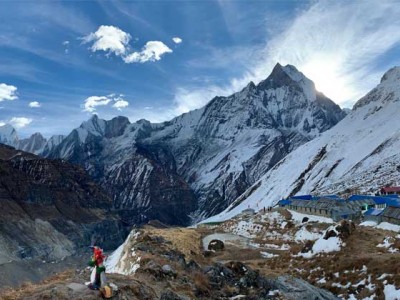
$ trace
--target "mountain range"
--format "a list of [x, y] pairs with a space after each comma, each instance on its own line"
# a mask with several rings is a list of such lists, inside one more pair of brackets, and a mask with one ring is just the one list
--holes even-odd
[[19, 140], [9, 126], [5, 128], [0, 127], [0, 141], [26, 151], [32, 152], [48, 158], [61, 159], [82, 166], [113, 200], [112, 207], [127, 224], [139, 224], [154, 219], [171, 224], [186, 225], [214, 215], [224, 210], [267, 172], [294, 150], [319, 136], [342, 120], [347, 115], [339, 106], [316, 90], [314, 84], [293, 66], [277, 64], [268, 78], [255, 85], [252, 81], [242, 90], [228, 97], [215, 97], [204, 107], [184, 114], [166, 122], [155, 124], [143, 119], [131, 124], [126, 117], [117, 117], [108, 121], [100, 119], [96, 114], [65, 137], [57, 136], [47, 141], [38, 133], [25, 140]]

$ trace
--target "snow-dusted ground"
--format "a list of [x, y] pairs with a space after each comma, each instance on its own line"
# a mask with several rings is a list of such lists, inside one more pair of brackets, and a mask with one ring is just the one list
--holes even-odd
[[382, 222], [378, 224], [376, 222], [370, 221], [365, 221], [360, 224], [360, 226], [367, 226], [385, 230], [397, 232], [400, 232], [400, 225], [397, 225], [386, 222]]

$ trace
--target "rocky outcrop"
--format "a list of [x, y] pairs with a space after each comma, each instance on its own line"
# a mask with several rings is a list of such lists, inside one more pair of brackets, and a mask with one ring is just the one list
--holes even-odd
[[316, 287], [310, 284], [303, 280], [294, 277], [288, 276], [280, 276], [275, 280], [271, 281], [271, 285], [272, 289], [277, 290], [283, 295], [285, 299], [293, 300], [297, 300], [299, 299], [303, 300], [313, 299], [336, 300], [340, 299], [329, 292], [325, 290]]
[[119, 245], [125, 237], [125, 231], [118, 217], [111, 212], [112, 201], [99, 186], [95, 184], [83, 169], [61, 160], [51, 160], [38, 157], [0, 144], [0, 201], [2, 205], [2, 217], [0, 221], [0, 260], [5, 261], [39, 257], [46, 260], [51, 259], [59, 259], [75, 253], [80, 249], [96, 243], [107, 249], [112, 249]]

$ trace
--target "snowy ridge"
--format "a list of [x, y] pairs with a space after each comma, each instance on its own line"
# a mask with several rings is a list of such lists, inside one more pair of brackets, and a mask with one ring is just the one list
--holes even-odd
[[209, 219], [209, 221], [223, 220], [228, 219], [239, 213], [244, 209], [250, 207], [258, 210], [265, 206], [272, 206], [280, 199], [297, 194], [326, 194], [339, 193], [343, 195], [354, 193], [366, 193], [375, 192], [383, 185], [394, 184], [400, 180], [399, 164], [400, 158], [398, 151], [400, 147], [400, 123], [396, 121], [400, 113], [400, 68], [396, 67], [388, 71], [383, 77], [379, 85], [356, 103], [352, 112], [334, 127], [324, 133], [320, 136], [298, 148], [279, 162], [253, 186], [247, 196], [234, 203], [220, 214]]

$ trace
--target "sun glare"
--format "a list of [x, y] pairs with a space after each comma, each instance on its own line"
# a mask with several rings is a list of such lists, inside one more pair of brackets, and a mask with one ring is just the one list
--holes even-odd
[[350, 86], [346, 78], [339, 72], [339, 68], [340, 64], [337, 64], [334, 60], [330, 59], [320, 59], [322, 58], [312, 60], [300, 67], [300, 70], [309, 78], [315, 83], [316, 89], [334, 101], [338, 104], [343, 103], [351, 99], [355, 92]]

